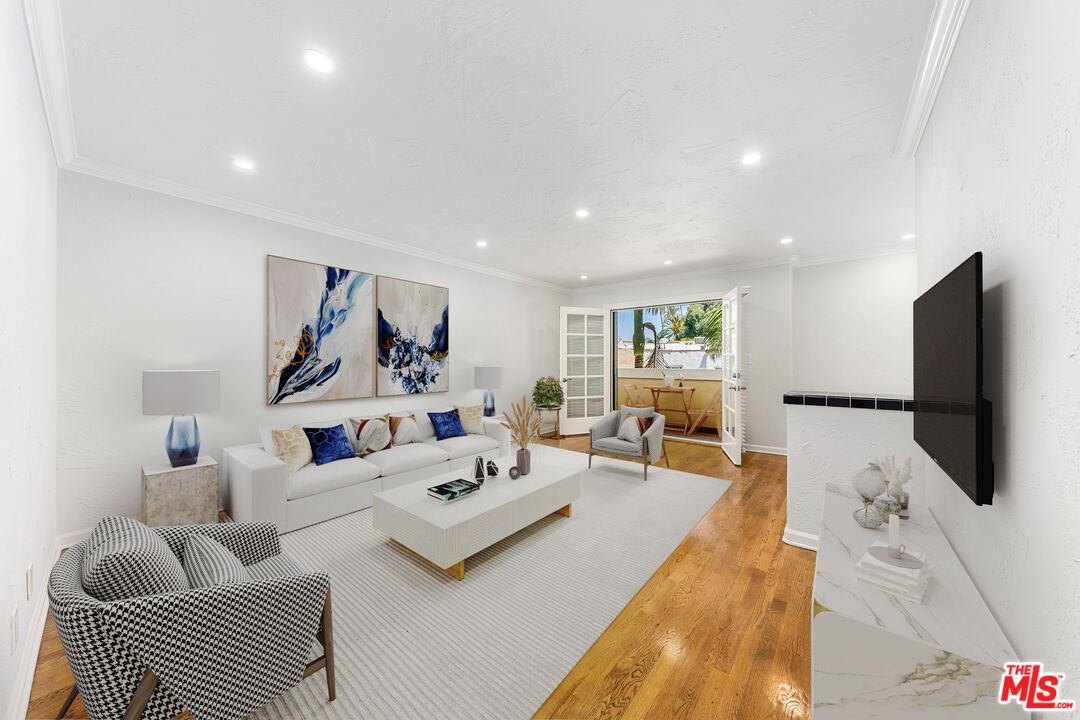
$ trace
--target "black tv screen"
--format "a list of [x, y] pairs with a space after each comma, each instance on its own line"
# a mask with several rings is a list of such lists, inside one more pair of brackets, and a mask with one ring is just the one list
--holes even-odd
[[982, 253], [976, 253], [914, 301], [914, 438], [947, 475], [978, 505], [991, 504], [993, 492], [990, 403], [983, 398], [983, 328]]

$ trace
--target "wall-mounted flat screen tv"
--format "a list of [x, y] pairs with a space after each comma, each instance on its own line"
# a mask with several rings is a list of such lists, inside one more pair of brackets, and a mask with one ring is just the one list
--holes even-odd
[[983, 398], [983, 318], [982, 253], [975, 253], [914, 301], [914, 438], [943, 471], [978, 505], [990, 504], [993, 496], [993, 471], [991, 425], [992, 419], [991, 404]]

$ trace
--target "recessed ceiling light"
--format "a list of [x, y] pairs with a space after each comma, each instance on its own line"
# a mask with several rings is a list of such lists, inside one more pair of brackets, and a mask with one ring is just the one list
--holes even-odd
[[674, 262], [672, 260], [668, 259], [666, 260], [664, 260], [663, 263], [665, 265], [670, 265]]
[[476, 246], [480, 248], [488, 247], [487, 246], [487, 241], [482, 239], [480, 239], [476, 241]]
[[784, 245], [790, 244], [794, 241], [792, 237], [785, 237], [780, 240], [781, 244], [786, 244]]
[[579, 208], [574, 214], [579, 218], [585, 218], [589, 216], [589, 210], [584, 208]]
[[906, 241], [910, 241], [914, 239], [915, 239], [916, 235], [912, 233], [908, 233], [901, 236], [901, 240]]
[[246, 171], [251, 171], [255, 169], [255, 164], [250, 159], [239, 157], [233, 159], [233, 165], [238, 169]]
[[754, 165], [761, 161], [762, 157], [761, 153], [757, 151], [751, 151], [746, 153], [741, 157], [740, 162], [742, 165], [747, 166]]
[[588, 279], [588, 276], [584, 274], [580, 275], [580, 280], [584, 280]]
[[303, 52], [303, 56], [305, 63], [313, 70], [320, 73], [325, 74], [333, 72], [336, 66], [333, 60], [325, 54], [317, 50], [310, 49]]

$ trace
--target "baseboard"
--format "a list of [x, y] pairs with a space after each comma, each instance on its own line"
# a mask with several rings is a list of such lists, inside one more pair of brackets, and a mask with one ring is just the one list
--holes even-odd
[[801, 531], [795, 530], [786, 525], [782, 541], [789, 545], [817, 552], [819, 541], [819, 536]]
[[753, 452], [786, 456], [787, 454], [787, 447], [750, 444], [744, 444], [743, 449], [748, 452]]

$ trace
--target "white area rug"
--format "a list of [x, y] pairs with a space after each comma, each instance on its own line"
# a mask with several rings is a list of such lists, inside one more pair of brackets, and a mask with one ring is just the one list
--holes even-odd
[[593, 470], [584, 470], [587, 456], [579, 454], [583, 471], [581, 499], [573, 504], [573, 517], [550, 516], [466, 561], [465, 581], [457, 582], [411, 556], [373, 528], [370, 508], [282, 536], [283, 549], [309, 568], [324, 570], [331, 575], [337, 676], [337, 701], [327, 703], [325, 676], [321, 671], [251, 717], [261, 719], [331, 718], [346, 720], [421, 720], [443, 718], [506, 720], [529, 719], [610, 623], [730, 485], [728, 481], [653, 467], [643, 483], [640, 464], [594, 457]]

